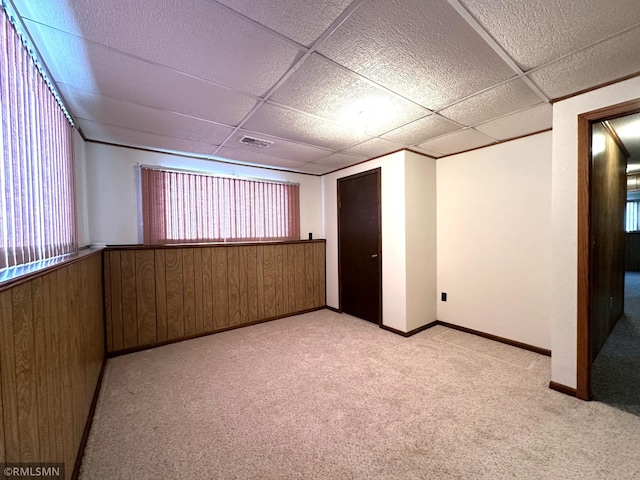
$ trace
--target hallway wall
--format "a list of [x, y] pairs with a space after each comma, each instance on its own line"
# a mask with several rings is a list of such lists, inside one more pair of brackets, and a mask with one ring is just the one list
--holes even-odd
[[551, 132], [540, 134], [437, 160], [438, 250], [438, 292], [448, 292], [447, 302], [438, 301], [438, 320], [462, 326], [547, 349], [551, 343], [549, 300], [549, 285], [551, 234]]

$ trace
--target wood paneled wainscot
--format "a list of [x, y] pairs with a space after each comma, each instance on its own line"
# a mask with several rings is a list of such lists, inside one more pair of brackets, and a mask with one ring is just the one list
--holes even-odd
[[56, 267], [0, 287], [0, 462], [41, 462], [64, 463], [66, 478], [71, 478], [100, 376], [105, 354], [103, 312], [103, 297], [101, 252], [94, 252]]
[[325, 307], [325, 240], [281, 243], [236, 244], [152, 247], [111, 247], [104, 252], [104, 271], [107, 350], [111, 353], [119, 353], [154, 346], [317, 309]]

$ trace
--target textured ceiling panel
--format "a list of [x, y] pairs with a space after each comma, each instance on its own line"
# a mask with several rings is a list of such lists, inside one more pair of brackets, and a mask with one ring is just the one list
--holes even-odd
[[542, 100], [521, 78], [486, 91], [440, 111], [441, 115], [465, 125], [470, 126], [480, 123], [484, 121], [526, 108], [541, 102]]
[[292, 169], [303, 171], [304, 166], [304, 162], [299, 162], [270, 155], [265, 154], [248, 152], [243, 150], [233, 149], [223, 147], [216, 153], [216, 157], [234, 160], [246, 163], [250, 163], [258, 165], [264, 165], [283, 168]]
[[430, 115], [382, 135], [383, 138], [407, 145], [415, 145], [423, 142], [430, 138], [436, 137], [463, 128], [458, 125], [438, 115]]
[[328, 173], [335, 170], [341, 167], [333, 167], [326, 165], [322, 165], [314, 163], [308, 163], [303, 166], [304, 172], [312, 174], [321, 175]]
[[474, 127], [479, 131], [499, 140], [504, 140], [521, 136], [530, 133], [537, 132], [548, 129], [552, 127], [552, 115], [553, 109], [550, 104], [545, 103], [535, 107], [502, 117]]
[[[72, 113], [88, 138], [121, 144], [210, 156], [238, 124], [253, 136], [276, 142], [263, 153], [236, 143], [238, 134], [219, 150], [233, 161], [300, 170], [299, 160], [312, 172], [338, 168], [406, 146], [419, 152], [437, 157], [543, 130], [551, 125], [552, 108], [541, 100], [495, 51], [463, 8], [527, 71], [527, 75], [549, 98], [557, 98], [640, 72], [640, 2], [636, 0], [382, 0], [329, 0], [318, 2], [303, 0], [152, 0], [99, 2], [95, 0], [10, 0], [20, 14]], [[347, 9], [351, 13], [303, 64], [297, 64], [306, 51]], [[271, 97], [259, 102], [282, 79], [282, 84]], [[346, 149], [358, 156], [331, 155]], [[461, 129], [462, 125], [474, 125], [475, 129]]]
[[[240, 130], [222, 145], [225, 147], [244, 150], [251, 153], [264, 154], [300, 162], [310, 162], [327, 156], [332, 152], [328, 150], [300, 144], [258, 133]], [[239, 142], [245, 135], [273, 142], [273, 144], [263, 149], [253, 146], [241, 143]]]
[[267, 2], [257, 2], [253, 0], [217, 0], [217, 1], [254, 20], [276, 31], [305, 46], [310, 46], [340, 15], [350, 4], [352, 0], [324, 0], [320, 2], [310, 2], [306, 0], [271, 0]]
[[99, 96], [67, 87], [62, 87], [61, 92], [67, 99], [71, 99], [70, 104], [77, 118], [98, 122], [170, 137], [174, 137], [214, 145], [219, 145], [233, 129], [202, 120], [137, 105], [130, 103]]
[[429, 156], [435, 158], [439, 158], [443, 156], [439, 153], [429, 149], [423, 148], [419, 146], [414, 146], [410, 149], [415, 151]]
[[529, 74], [530, 78], [551, 98], [558, 98], [575, 92], [593, 87], [640, 71], [640, 28], [636, 28], [624, 34], [590, 48], [571, 55]]
[[430, 109], [435, 109], [507, 79], [513, 76], [513, 72], [454, 9], [446, 0], [408, 0], [404, 1], [372, 0], [362, 4], [319, 48], [320, 53]]
[[176, 69], [230, 86], [242, 91], [257, 95], [264, 95], [301, 54], [301, 49], [277, 36], [234, 14], [214, 2], [203, 0], [189, 2], [188, 8], [181, 0], [117, 0], [106, 2], [97, 2], [93, 0], [52, 0], [47, 2], [30, 2], [27, 17], [36, 21], [95, 41]]
[[530, 0], [525, 2], [509, 0], [460, 0], [499, 44], [526, 70], [542, 65], [560, 56], [571, 52], [619, 32], [640, 22], [640, 2], [636, 0], [618, 0], [611, 2], [600, 0], [582, 0], [578, 1], [556, 0]]
[[367, 160], [367, 156], [359, 156], [342, 153], [335, 153], [321, 160], [313, 162], [313, 163], [309, 165], [318, 165], [326, 168], [324, 173], [338, 169], [354, 165], [362, 162]]
[[122, 145], [159, 150], [165, 150], [175, 152], [190, 152], [188, 153], [204, 156], [209, 156], [214, 151], [216, 147], [211, 145], [170, 137], [132, 130], [118, 126], [108, 125], [81, 119], [78, 124], [88, 138], [92, 140]]
[[[361, 129], [373, 136], [387, 131], [399, 125], [410, 122], [425, 115], [427, 111], [411, 102], [389, 93], [383, 89], [373, 85], [357, 75], [340, 68], [320, 55], [313, 55], [273, 94], [271, 100], [329, 120], [349, 128]], [[310, 90], [314, 95], [309, 95]]]
[[71, 85], [80, 89], [152, 107], [181, 113], [231, 125], [237, 125], [256, 104], [256, 100], [230, 90], [170, 69], [133, 58], [101, 45], [28, 21], [28, 27], [37, 43], [46, 47], [40, 52], [48, 59], [47, 64], [56, 81], [63, 84]]
[[261, 132], [278, 137], [311, 145], [315, 145], [333, 150], [340, 150], [356, 143], [366, 140], [369, 136], [316, 118], [303, 113], [270, 104], [264, 104], [244, 125], [245, 129], [257, 132]]
[[345, 150], [344, 153], [356, 154], [365, 156], [369, 158], [380, 156], [388, 153], [402, 149], [403, 145], [380, 138], [375, 138], [364, 142]]
[[426, 151], [424, 153], [433, 152], [443, 155], [448, 155], [488, 145], [496, 141], [483, 134], [472, 129], [466, 129], [430, 140], [418, 146]]

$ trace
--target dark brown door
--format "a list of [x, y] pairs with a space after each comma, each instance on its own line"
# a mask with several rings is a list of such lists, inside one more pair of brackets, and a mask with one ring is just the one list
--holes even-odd
[[592, 124], [592, 144], [598, 143], [599, 148], [592, 148], [591, 169], [591, 196], [590, 211], [591, 251], [590, 281], [591, 285], [590, 304], [590, 362], [594, 361], [624, 311], [625, 247], [625, 230], [624, 223], [627, 189], [627, 181], [626, 174], [627, 158], [624, 152], [615, 141], [615, 134], [605, 121]]
[[381, 171], [380, 168], [344, 178], [338, 180], [338, 234], [340, 290], [340, 308], [343, 312], [381, 325], [381, 220], [380, 199]]

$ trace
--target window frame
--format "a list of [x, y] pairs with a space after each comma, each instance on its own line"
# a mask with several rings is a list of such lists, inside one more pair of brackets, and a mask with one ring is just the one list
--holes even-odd
[[[145, 245], [224, 243], [284, 242], [300, 240], [300, 183], [244, 176], [232, 176], [209, 171], [191, 170], [153, 165], [137, 165], [138, 174], [139, 204], [138, 212], [140, 242]], [[196, 236], [168, 234], [167, 229], [168, 217], [178, 207], [181, 214], [187, 216], [183, 209], [195, 204], [201, 209], [192, 211], [188, 221], [178, 220], [192, 229], [206, 230], [208, 234]], [[149, 175], [179, 176], [183, 179], [173, 192], [168, 188], [161, 192], [150, 192]], [[185, 188], [186, 178], [192, 179], [191, 185], [199, 185], [200, 191], [183, 191], [181, 196], [176, 191]], [[271, 200], [284, 210], [278, 211], [275, 221], [273, 213], [275, 205], [266, 205]], [[221, 194], [217, 188], [224, 184], [228, 190]], [[167, 208], [169, 201], [177, 199], [177, 204]], [[203, 201], [202, 191], [208, 193], [208, 198]], [[227, 201], [235, 203], [231, 210]], [[162, 205], [153, 205], [152, 198]], [[212, 234], [216, 230], [220, 235]], [[225, 223], [220, 223], [222, 217]]]

